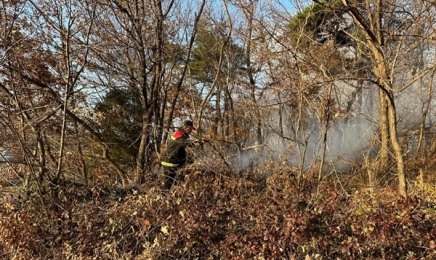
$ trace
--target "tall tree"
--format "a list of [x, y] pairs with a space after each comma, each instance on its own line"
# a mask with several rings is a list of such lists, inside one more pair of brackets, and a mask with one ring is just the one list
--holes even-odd
[[14, 28], [11, 35], [17, 43], [8, 46], [7, 59], [2, 65], [3, 85], [2, 89], [19, 112], [20, 122], [14, 132], [21, 144], [23, 157], [29, 168], [28, 172], [39, 181], [47, 178], [55, 182], [64, 176], [66, 170], [64, 162], [67, 136], [71, 129], [71, 122], [79, 120], [74, 110], [78, 111], [77, 103], [83, 101], [83, 96], [77, 90], [87, 62], [88, 52], [87, 44], [92, 30], [94, 11], [93, 6], [86, 3], [78, 3], [71, 1], [48, 2], [35, 0], [24, 3], [14, 2], [10, 7], [2, 10], [15, 10]]
[[[407, 1], [407, 7], [402, 7], [405, 3], [401, 1], [388, 2], [380, 0], [374, 1], [356, 1], [342, 0], [342, 5], [338, 4], [333, 5], [328, 1], [314, 1], [332, 10], [346, 11], [352, 17], [354, 22], [363, 38], [353, 37], [366, 48], [372, 70], [372, 75], [370, 82], [377, 87], [379, 91], [381, 137], [382, 143], [381, 170], [385, 169], [388, 153], [391, 148], [396, 162], [396, 168], [398, 176], [398, 190], [401, 195], [407, 196], [407, 189], [406, 174], [404, 166], [404, 156], [398, 132], [398, 107], [398, 93], [404, 89], [400, 87], [401, 83], [398, 79], [409, 70], [405, 67], [400, 70], [402, 63], [411, 58], [406, 56], [419, 46], [420, 39], [413, 36], [415, 28], [421, 28], [422, 24], [413, 18], [428, 12], [430, 6], [422, 3]], [[430, 72], [427, 70], [424, 74]]]
[[211, 22], [204, 21], [199, 28], [199, 32], [193, 52], [192, 58], [189, 64], [190, 74], [195, 81], [200, 93], [204, 96], [197, 113], [199, 119], [205, 118], [210, 126], [211, 132], [214, 136], [220, 136], [222, 140], [235, 141], [237, 129], [234, 101], [238, 79], [246, 68], [246, 61], [243, 48], [235, 43], [232, 37], [232, 30], [231, 20], [215, 22], [211, 18]]
[[252, 0], [248, 1], [235, 1], [235, 3], [240, 9], [243, 15], [245, 28], [238, 30], [241, 32], [244, 44], [244, 57], [246, 60], [246, 74], [250, 96], [251, 106], [253, 108], [255, 127], [255, 140], [260, 146], [263, 142], [262, 133], [262, 118], [258, 100], [260, 95], [259, 92], [259, 84], [256, 77], [259, 73], [262, 62], [261, 55], [255, 52], [254, 40], [257, 34], [259, 34], [259, 28], [256, 28], [257, 10], [259, 4], [257, 0]]
[[[183, 85], [186, 68], [174, 70], [180, 66], [179, 61], [189, 55], [192, 41], [195, 36], [195, 22], [192, 28], [193, 33], [187, 36], [188, 41], [179, 37], [182, 29], [176, 25], [184, 25], [177, 17], [183, 13], [183, 5], [178, 1], [142, 1], [106, 0], [101, 2], [100, 25], [97, 36], [98, 42], [93, 50], [96, 58], [95, 64], [103, 71], [102, 84], [107, 87], [127, 86], [132, 93], [138, 93], [141, 101], [142, 118], [138, 149], [134, 179], [137, 184], [143, 182], [145, 173], [153, 166], [159, 147], [152, 145], [160, 142], [163, 132], [156, 127], [162, 126], [165, 119], [164, 106], [169, 102], [174, 105], [177, 101], [178, 93]], [[196, 21], [201, 14], [204, 2], [203, 0], [198, 7]], [[173, 94], [168, 96], [170, 88], [174, 90]], [[177, 45], [186, 47], [180, 47], [173, 48]]]

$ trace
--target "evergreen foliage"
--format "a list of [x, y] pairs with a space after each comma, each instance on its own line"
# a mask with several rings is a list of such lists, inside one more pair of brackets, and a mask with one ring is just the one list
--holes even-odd
[[303, 11], [298, 13], [294, 16], [292, 18], [288, 25], [291, 33], [291, 37], [299, 40], [301, 39], [301, 33], [307, 35], [308, 39], [303, 38], [302, 41], [308, 43], [313, 40], [319, 43], [323, 43], [329, 40], [333, 40], [335, 44], [342, 45], [348, 45], [354, 41], [343, 31], [351, 29], [344, 25], [344, 19], [343, 15], [345, 12], [341, 8], [342, 4], [341, 0], [334, 0], [332, 1], [327, 1], [323, 4], [315, 3], [305, 7]]
[[116, 159], [124, 163], [122, 164], [132, 163], [138, 151], [139, 137], [141, 133], [142, 114], [143, 113], [138, 95], [131, 89], [120, 87], [111, 89], [105, 96], [102, 102], [98, 102], [95, 107], [95, 111], [99, 116], [102, 135], [105, 141], [111, 149], [111, 156]]

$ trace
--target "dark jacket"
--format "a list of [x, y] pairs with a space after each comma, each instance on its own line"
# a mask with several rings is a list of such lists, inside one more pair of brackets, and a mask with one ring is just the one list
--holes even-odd
[[189, 135], [181, 130], [177, 130], [171, 137], [167, 144], [166, 150], [163, 152], [161, 164], [168, 167], [179, 167], [185, 165], [187, 160], [186, 147], [191, 145], [193, 143], [189, 139]]

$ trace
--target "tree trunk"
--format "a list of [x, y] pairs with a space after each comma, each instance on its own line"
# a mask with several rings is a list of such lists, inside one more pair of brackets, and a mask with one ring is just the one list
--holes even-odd
[[389, 127], [387, 103], [388, 103], [387, 99], [386, 94], [382, 89], [379, 89], [380, 119], [380, 155], [379, 170], [382, 172], [386, 172], [387, 168], [388, 168], [389, 158]]
[[398, 190], [401, 195], [407, 198], [407, 188], [403, 156], [402, 148], [398, 139], [397, 134], [396, 108], [395, 107], [392, 98], [388, 102], [388, 114], [389, 120], [390, 138], [392, 146], [395, 156], [397, 164], [398, 186]]
[[398, 190], [401, 195], [405, 197], [407, 196], [407, 188], [405, 174], [403, 155], [402, 148], [398, 139], [397, 132], [397, 127], [396, 110], [393, 92], [392, 84], [389, 79], [387, 64], [385, 60], [383, 52], [375, 46], [373, 42], [369, 42], [370, 49], [373, 53], [375, 60], [374, 73], [378, 80], [380, 89], [383, 93], [380, 94], [381, 100], [380, 98], [381, 105], [386, 103], [387, 112], [389, 135], [389, 139], [396, 161], [397, 166], [398, 184]]
[[425, 105], [423, 109], [422, 119], [420, 127], [418, 143], [416, 150], [416, 154], [418, 157], [421, 153], [421, 149], [422, 150], [426, 151], [426, 149], [422, 149], [424, 145], [425, 137], [425, 131], [427, 115], [428, 115], [430, 108], [431, 101], [433, 93], [432, 90], [434, 79], [434, 75], [436, 70], [435, 66], [432, 70], [431, 79], [428, 86], [428, 90], [427, 99]]
[[[402, 149], [398, 139], [397, 132], [396, 111], [392, 84], [390, 76], [388, 64], [386, 61], [383, 48], [385, 43], [383, 25], [383, 7], [384, 1], [379, 0], [372, 6], [372, 10], [368, 9], [366, 14], [360, 12], [358, 8], [347, 0], [342, 0], [343, 4], [349, 8], [348, 10], [353, 17], [355, 21], [361, 28], [363, 33], [365, 34], [366, 42], [373, 57], [373, 69], [376, 80], [375, 82], [380, 89], [381, 121], [380, 123], [382, 128], [388, 128], [382, 130], [382, 147], [388, 147], [386, 143], [388, 139], [391, 143], [394, 155], [397, 163], [398, 185], [398, 190], [401, 195], [407, 196], [407, 190], [404, 165]], [[382, 110], [385, 106], [387, 109], [387, 114]], [[386, 132], [389, 132], [389, 138], [386, 138]]]

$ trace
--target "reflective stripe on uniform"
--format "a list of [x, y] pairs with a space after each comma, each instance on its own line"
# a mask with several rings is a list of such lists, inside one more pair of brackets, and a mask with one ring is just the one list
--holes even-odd
[[161, 162], [161, 165], [168, 167], [175, 167], [179, 166], [179, 164], [175, 164], [167, 162]]

